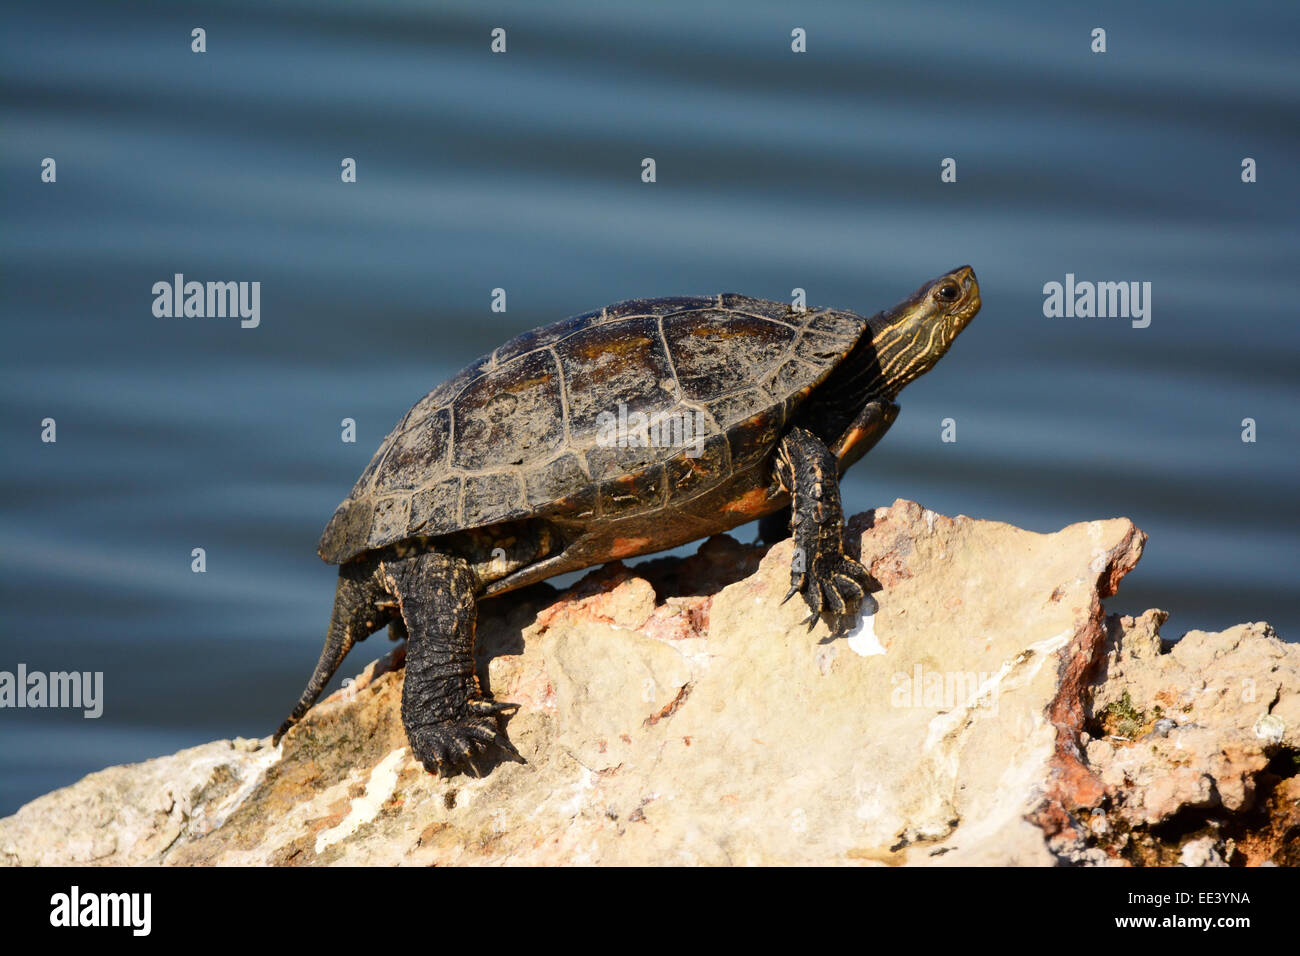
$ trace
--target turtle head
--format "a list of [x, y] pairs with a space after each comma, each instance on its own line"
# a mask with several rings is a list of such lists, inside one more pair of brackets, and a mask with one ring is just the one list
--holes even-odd
[[978, 283], [971, 267], [967, 264], [926, 283], [910, 297], [878, 317], [873, 342], [887, 394], [892, 398], [906, 385], [933, 367], [979, 310], [981, 303]]

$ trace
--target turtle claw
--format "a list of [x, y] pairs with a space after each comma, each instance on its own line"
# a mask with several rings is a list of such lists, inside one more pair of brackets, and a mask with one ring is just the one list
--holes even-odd
[[799, 623], [807, 625], [810, 632], [814, 629], [821, 616], [824, 603], [821, 589], [817, 585], [814, 578], [808, 575], [800, 575], [802, 587], [798, 589], [803, 591], [806, 602], [812, 614], [803, 619]]
[[503, 735], [499, 735], [494, 742], [498, 747], [514, 758], [517, 762], [526, 763], [526, 761], [510, 741]]
[[429, 772], [442, 776], [452, 776], [457, 770], [466, 769], [476, 777], [482, 776], [476, 760], [494, 745], [522, 760], [517, 751], [500, 730], [494, 715], [505, 709], [516, 705], [478, 699], [467, 702], [468, 716], [458, 719], [436, 722], [408, 729], [408, 737], [413, 753]]
[[467, 705], [472, 713], [482, 715], [494, 715], [518, 710], [520, 705], [515, 703], [482, 699], [471, 699]]
[[792, 587], [785, 600], [801, 591], [813, 615], [800, 623], [809, 623], [811, 628], [823, 613], [842, 618], [855, 616], [867, 594], [881, 588], [863, 565], [845, 553], [838, 541], [823, 539], [816, 548], [808, 549], [813, 556], [806, 572], [792, 572]]

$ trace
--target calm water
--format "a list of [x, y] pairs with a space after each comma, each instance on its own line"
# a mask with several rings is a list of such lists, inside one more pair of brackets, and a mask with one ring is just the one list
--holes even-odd
[[[876, 312], [935, 274], [969, 261], [979, 273], [985, 308], [936, 371], [907, 390], [893, 434], [847, 480], [846, 505], [854, 511], [909, 496], [931, 507], [1049, 531], [1078, 520], [1127, 514], [1152, 536], [1145, 558], [1109, 608], [1173, 610], [1167, 634], [1267, 619], [1294, 640], [1300, 633], [1296, 502], [1300, 102], [1300, 8], [1293, 4], [1092, 4], [1085, 15], [1036, 3], [929, 8], [883, 3], [606, 4], [535, 3], [350, 4], [313, 2], [203, 6], [50, 3], [6, 9], [0, 34], [3, 309], [0, 668], [105, 671], [105, 715], [97, 721], [58, 711], [0, 711], [0, 814], [103, 765], [143, 759], [221, 736], [267, 734], [295, 700], [319, 651], [336, 577], [313, 553], [320, 530], [390, 427], [431, 386], [514, 333], [623, 298], [729, 290], [781, 300], [801, 286], [812, 303]], [[191, 279], [261, 281], [261, 326], [245, 330], [235, 320], [154, 318], [151, 286], [179, 271]], [[1065, 278], [1152, 282], [1152, 322], [1044, 318], [1042, 285]], [[378, 637], [344, 668], [349, 674], [388, 644]], [[508, 29], [508, 54], [489, 54], [489, 31]], [[1089, 30], [1107, 28], [1109, 53], [1089, 52]], [[357, 159], [358, 183], [339, 183], [341, 158]], [[809, 53], [790, 53], [791, 28], [807, 29]], [[189, 52], [192, 27], [207, 29], [207, 54]], [[957, 159], [958, 183], [939, 182], [942, 158]], [[1244, 156], [1257, 160], [1259, 183], [1239, 181]], [[508, 290], [508, 313], [488, 310], [493, 288]], [[39, 182], [45, 156], [57, 159], [57, 184]], [[38, 440], [43, 418], [57, 420], [57, 444]], [[957, 443], [939, 441], [940, 420], [957, 420]], [[357, 443], [339, 441], [342, 418], [357, 420]], [[645, 156], [656, 158], [658, 183], [639, 181]], [[190, 572], [193, 547], [206, 548], [207, 573]], [[1245, 417], [1257, 421], [1258, 442], [1240, 441]]]

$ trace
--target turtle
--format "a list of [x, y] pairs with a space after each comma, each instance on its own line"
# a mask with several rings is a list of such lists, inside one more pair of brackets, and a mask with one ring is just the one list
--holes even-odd
[[879, 584], [845, 549], [839, 477], [878, 442], [897, 418], [900, 389], [933, 367], [981, 307], [978, 283], [969, 265], [927, 282], [897, 306], [870, 317], [732, 294], [629, 300], [521, 334], [470, 365], [417, 402], [393, 429], [329, 521], [317, 547], [321, 559], [340, 566], [331, 619], [319, 661], [296, 706], [273, 737], [274, 745], [307, 713], [354, 644], [386, 625], [407, 643], [400, 716], [413, 754], [432, 774], [479, 773], [478, 760], [495, 747], [522, 761], [501, 724], [518, 706], [493, 699], [478, 683], [473, 653], [478, 602], [563, 573], [672, 548], [758, 519], [761, 538], [795, 537], [788, 599], [803, 594], [810, 630], [825, 615], [840, 629]]

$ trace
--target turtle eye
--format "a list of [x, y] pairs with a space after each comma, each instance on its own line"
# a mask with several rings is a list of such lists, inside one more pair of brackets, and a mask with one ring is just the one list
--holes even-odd
[[934, 294], [935, 298], [940, 301], [946, 303], [953, 303], [959, 299], [961, 292], [956, 283], [951, 281], [947, 281], [940, 285], [936, 290]]

